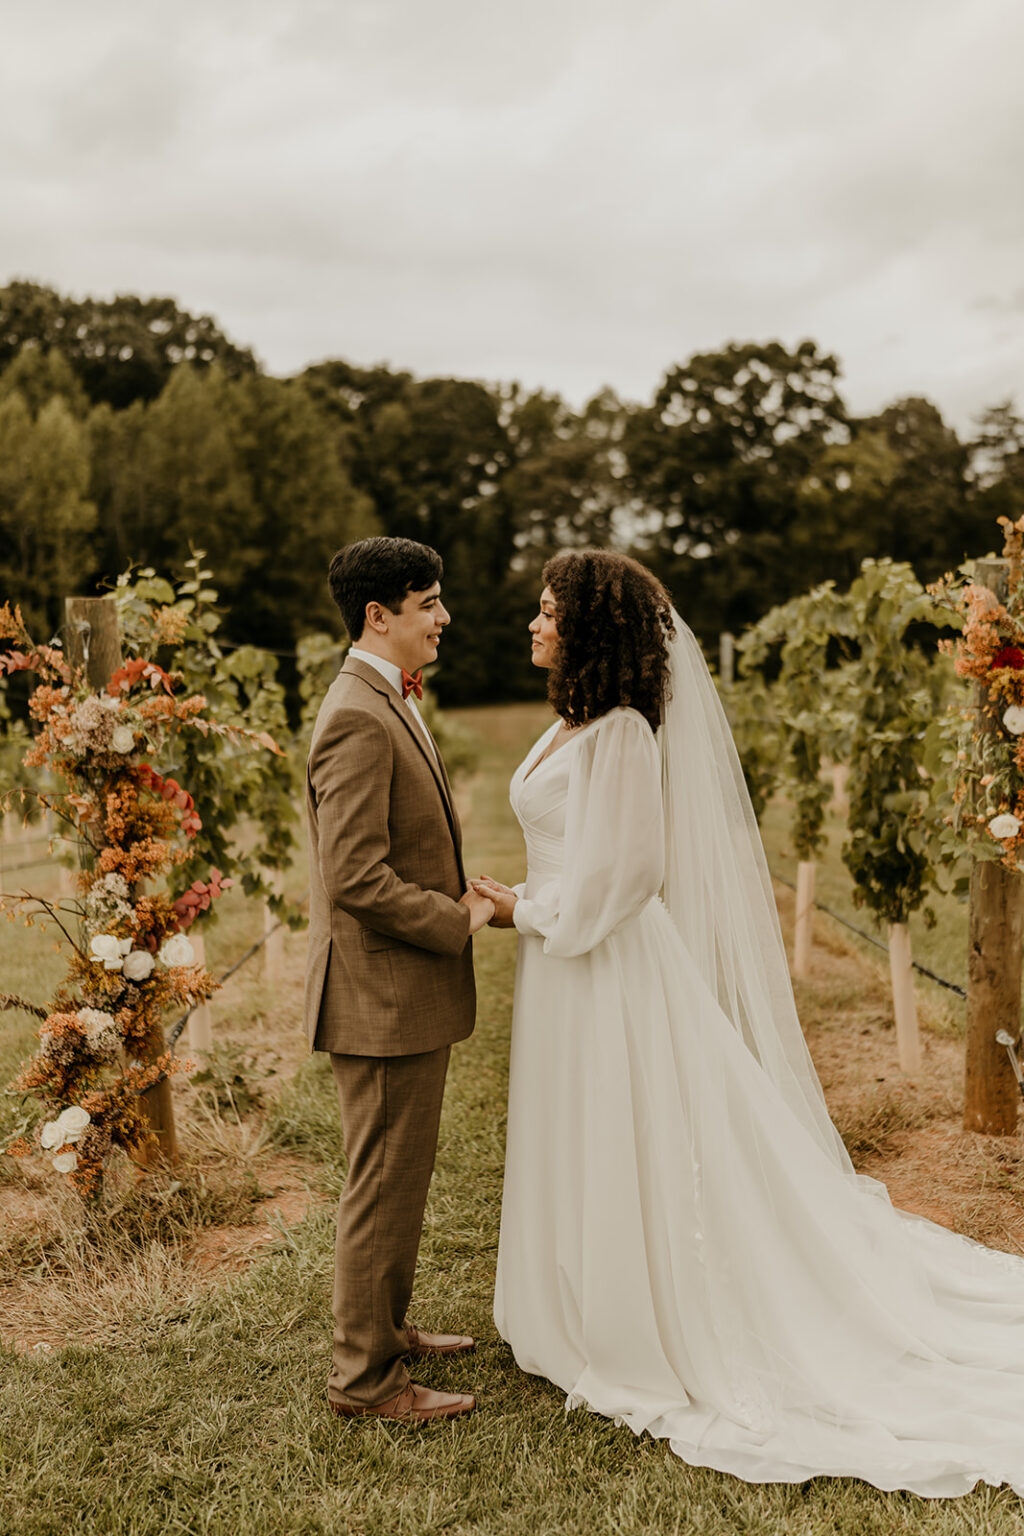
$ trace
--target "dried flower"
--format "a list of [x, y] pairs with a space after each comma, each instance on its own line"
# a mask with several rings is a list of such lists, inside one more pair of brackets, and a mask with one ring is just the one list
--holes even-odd
[[115, 1021], [112, 1015], [105, 1011], [87, 1007], [79, 1010], [77, 1016], [84, 1029], [87, 1041], [97, 1055], [113, 1055], [118, 1050], [119, 1038]]

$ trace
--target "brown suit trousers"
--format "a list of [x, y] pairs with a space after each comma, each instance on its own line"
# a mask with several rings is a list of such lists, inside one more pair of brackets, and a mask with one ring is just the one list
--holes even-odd
[[335, 1321], [332, 1368], [327, 1395], [341, 1403], [379, 1404], [403, 1389], [410, 1377], [402, 1359], [408, 1346], [405, 1328], [428, 1188], [433, 1171], [449, 1047], [420, 1055], [377, 1058], [332, 1054], [349, 1166], [346, 1182], [339, 1201], [333, 1303]]

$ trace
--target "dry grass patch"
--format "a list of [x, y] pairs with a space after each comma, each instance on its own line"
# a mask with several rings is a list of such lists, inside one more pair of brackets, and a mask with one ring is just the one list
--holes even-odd
[[[927, 1218], [992, 1247], [1024, 1255], [1024, 1145], [1019, 1134], [1008, 1137], [979, 1136], [962, 1130], [963, 1041], [952, 1008], [932, 984], [923, 979], [917, 983], [918, 1012], [922, 1030], [922, 1068], [911, 1077], [901, 1073], [898, 1063], [890, 984], [886, 957], [865, 951], [829, 918], [817, 914], [811, 976], [796, 986], [799, 1013], [831, 1113], [858, 1170], [884, 1182], [896, 1206]], [[785, 937], [791, 936], [794, 896], [785, 886], [775, 888]]]

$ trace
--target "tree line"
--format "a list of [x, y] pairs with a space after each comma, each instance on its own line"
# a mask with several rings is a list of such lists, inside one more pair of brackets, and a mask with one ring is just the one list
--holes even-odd
[[542, 563], [556, 548], [611, 544], [641, 557], [664, 580], [681, 612], [708, 644], [723, 629], [741, 630], [771, 607], [821, 581], [850, 582], [867, 556], [908, 561], [926, 582], [989, 546], [994, 517], [1024, 514], [1024, 421], [1010, 401], [991, 406], [965, 442], [926, 398], [900, 399], [873, 417], [853, 417], [841, 396], [839, 361], [812, 342], [730, 344], [669, 368], [650, 403], [628, 403], [605, 389], [577, 411], [553, 393], [332, 360], [285, 379], [270, 376], [208, 316], [191, 316], [169, 299], [72, 300], [34, 282], [0, 287], [0, 597], [20, 602], [28, 624], [46, 638], [59, 622], [64, 594], [94, 591], [133, 563], [177, 575], [195, 545], [208, 552], [231, 640], [285, 653], [284, 673], [302, 635], [338, 625], [324, 579], [329, 556], [341, 543], [379, 531], [434, 544], [446, 561], [445, 596], [457, 625], [434, 678], [442, 704], [537, 694], [524, 628], [535, 608]]

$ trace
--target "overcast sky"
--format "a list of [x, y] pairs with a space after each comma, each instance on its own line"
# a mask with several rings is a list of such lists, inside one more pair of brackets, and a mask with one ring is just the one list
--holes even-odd
[[731, 340], [813, 339], [841, 358], [847, 402], [864, 413], [906, 394], [927, 394], [962, 431], [982, 407], [1014, 394], [1024, 407], [1024, 2], [1017, 0], [424, 0], [39, 0], [5, 8], [0, 59], [0, 282], [24, 276], [78, 295], [171, 294], [189, 310], [208, 312], [277, 374], [329, 356], [557, 389], [577, 404], [605, 383], [630, 399], [648, 400], [669, 364]]

